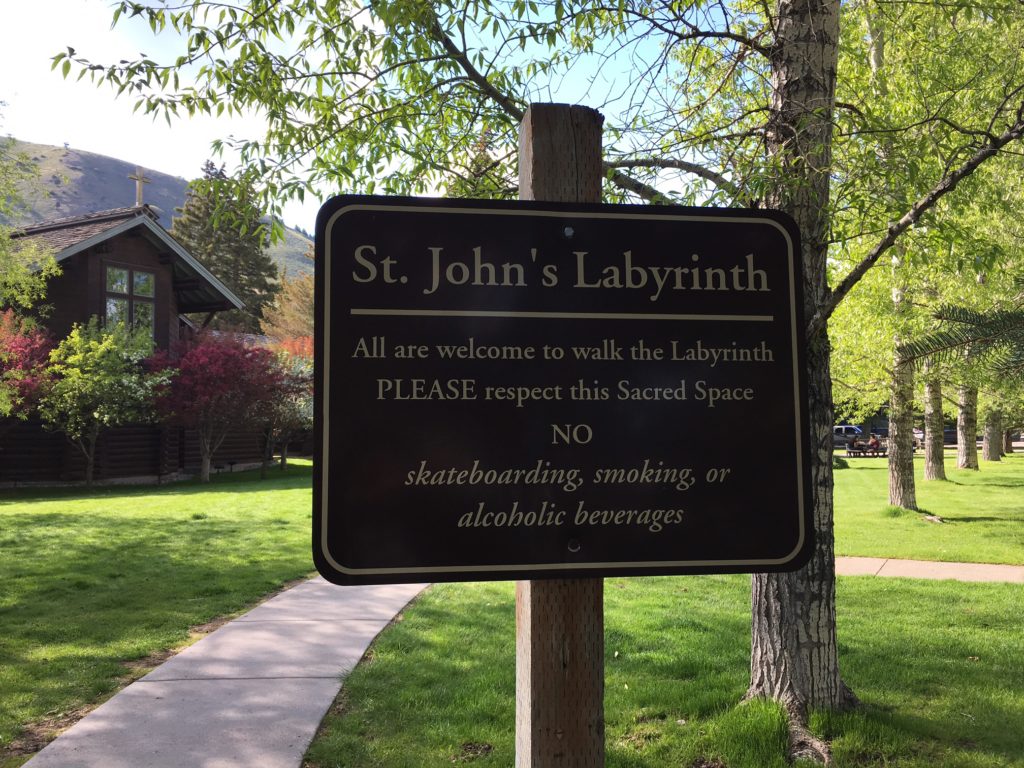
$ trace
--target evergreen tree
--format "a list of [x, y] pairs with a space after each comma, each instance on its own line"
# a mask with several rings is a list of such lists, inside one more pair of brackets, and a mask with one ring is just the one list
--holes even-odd
[[223, 168], [208, 161], [203, 165], [203, 178], [191, 183], [184, 207], [176, 209], [179, 215], [172, 223], [171, 234], [236, 295], [245, 304], [242, 310], [220, 313], [211, 327], [258, 333], [264, 309], [272, 302], [279, 288], [277, 267], [268, 254], [268, 226], [261, 221], [262, 216], [252, 187], [248, 185], [235, 186], [230, 191], [224, 183], [227, 178]]

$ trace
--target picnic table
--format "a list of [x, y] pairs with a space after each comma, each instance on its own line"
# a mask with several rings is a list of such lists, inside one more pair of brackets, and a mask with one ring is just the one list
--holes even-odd
[[848, 444], [846, 453], [847, 457], [863, 456], [882, 457], [887, 456], [887, 444], [883, 441], [876, 447], [872, 447], [865, 443], [852, 444]]

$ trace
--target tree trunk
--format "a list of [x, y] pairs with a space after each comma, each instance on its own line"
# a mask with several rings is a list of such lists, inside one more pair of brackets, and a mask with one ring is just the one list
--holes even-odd
[[[752, 601], [753, 615], [751, 665], [751, 683], [746, 697], [766, 697], [781, 701], [796, 723], [803, 723], [810, 709], [842, 710], [854, 705], [857, 700], [841, 679], [838, 663], [835, 606], [835, 575], [832, 497], [833, 483], [831, 462], [832, 446], [831, 418], [822, 419], [821, 412], [831, 413], [831, 392], [827, 376], [828, 345], [822, 338], [807, 352], [814, 355], [816, 377], [808, 383], [813, 432], [812, 460], [813, 464], [812, 493], [815, 524], [815, 549], [809, 564], [795, 573], [753, 575]], [[821, 759], [825, 755], [810, 755]]]
[[[783, 703], [791, 715], [791, 755], [827, 760], [828, 748], [814, 740], [805, 727], [808, 709], [839, 710], [856, 701], [839, 674], [835, 618], [835, 569], [833, 543], [832, 466], [832, 405], [827, 332], [807, 340], [809, 441], [812, 447], [812, 504], [816, 537], [811, 562], [797, 573], [755, 574], [752, 578], [752, 640], [750, 696], [767, 696]], [[827, 296], [826, 268], [828, 220], [829, 177], [837, 52], [839, 0], [779, 0], [772, 56], [772, 102], [768, 128], [769, 151], [779, 160], [779, 181], [767, 197], [767, 204], [791, 214], [801, 233], [805, 313], [809, 319]]]
[[1003, 437], [1002, 420], [1002, 413], [998, 408], [993, 408], [988, 411], [985, 418], [982, 457], [985, 461], [1001, 461]]
[[199, 437], [199, 442], [201, 457], [200, 482], [205, 483], [210, 482], [211, 474], [212, 454], [213, 454], [211, 438], [200, 430]]
[[889, 484], [889, 503], [894, 506], [917, 511], [916, 492], [914, 477], [913, 395], [914, 383], [914, 371], [912, 363], [902, 358], [897, 351], [894, 367], [890, 404], [888, 454]]
[[283, 471], [286, 469], [288, 456], [288, 440], [283, 440], [282, 442], [281, 451], [280, 470]]
[[84, 436], [84, 440], [76, 440], [75, 443], [83, 454], [85, 459], [85, 484], [87, 488], [92, 487], [94, 482], [94, 473], [96, 445], [100, 429], [96, 428]]
[[924, 480], [946, 480], [944, 465], [944, 421], [942, 409], [942, 397], [940, 380], [930, 369], [930, 364], [926, 363], [924, 367], [925, 375], [925, 461]]
[[976, 388], [961, 384], [959, 392], [957, 427], [958, 440], [957, 461], [957, 467], [963, 469], [979, 469], [976, 440], [977, 430], [977, 406], [978, 392]]
[[1003, 434], [1003, 455], [1011, 455], [1014, 451], [1013, 440], [1014, 430], [1005, 430]]
[[265, 439], [264, 448], [261, 462], [260, 473], [260, 479], [265, 480], [267, 476], [267, 472], [273, 455], [274, 442], [272, 430], [268, 429], [264, 435]]

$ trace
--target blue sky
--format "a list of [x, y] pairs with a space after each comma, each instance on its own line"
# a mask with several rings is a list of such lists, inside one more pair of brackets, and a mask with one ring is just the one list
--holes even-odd
[[[181, 118], [168, 126], [164, 119], [133, 113], [131, 98], [117, 99], [107, 86], [98, 88], [86, 79], [76, 82], [74, 72], [68, 81], [50, 69], [52, 56], [70, 45], [86, 57], [103, 62], [135, 56], [141, 51], [158, 58], [161, 51], [148, 27], [122, 22], [113, 31], [110, 27], [112, 12], [109, 0], [37, 0], [5, 3], [3, 32], [0, 36], [0, 128], [0, 135], [9, 135], [22, 140], [59, 146], [67, 142], [72, 148], [112, 156], [154, 170], [189, 179], [199, 176], [203, 162], [212, 156], [211, 141], [232, 133], [241, 136], [263, 135], [259, 119]], [[313, 231], [318, 203], [285, 206], [286, 223]]]
[[[60, 146], [67, 142], [72, 148], [112, 156], [149, 169], [189, 179], [197, 177], [205, 160], [212, 157], [211, 141], [231, 135], [248, 138], [262, 138], [263, 122], [257, 119], [199, 117], [175, 119], [169, 127], [164, 119], [133, 112], [134, 101], [129, 97], [116, 98], [109, 86], [97, 87], [86, 78], [77, 82], [74, 68], [68, 81], [50, 67], [52, 56], [70, 46], [91, 61], [108, 62], [137, 57], [141, 51], [158, 60], [168, 60], [177, 54], [170, 32], [154, 38], [147, 24], [124, 18], [111, 30], [112, 0], [6, 0], [4, 10], [4, 26], [0, 38], [0, 124], [0, 136], [9, 135], [27, 141]], [[588, 81], [597, 59], [580, 56], [571, 72], [549, 84], [537, 82], [531, 98], [589, 104], [612, 116], [616, 104], [624, 106], [630, 92], [630, 81], [617, 73], [628, 72], [630, 62], [613, 58], [593, 85]], [[319, 201], [286, 204], [283, 217], [287, 223], [313, 232]], [[658, 46], [643, 43], [638, 50], [654, 58]], [[230, 170], [234, 158], [224, 157]]]

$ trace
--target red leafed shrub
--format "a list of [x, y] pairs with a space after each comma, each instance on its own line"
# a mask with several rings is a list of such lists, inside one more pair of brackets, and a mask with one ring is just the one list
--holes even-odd
[[269, 349], [248, 345], [231, 334], [204, 334], [191, 344], [176, 348], [172, 354], [162, 353], [151, 359], [150, 366], [159, 369], [170, 369], [172, 377], [158, 394], [157, 408], [168, 421], [197, 431], [203, 463], [201, 477], [208, 481], [212, 457], [230, 429], [260, 422], [269, 404], [279, 397], [284, 383], [284, 373]]
[[313, 336], [300, 336], [296, 337], [286, 338], [276, 343], [275, 348], [292, 356], [301, 358], [312, 359], [313, 355]]
[[24, 418], [34, 405], [49, 376], [46, 368], [53, 341], [47, 332], [20, 317], [12, 310], [0, 311], [0, 415], [12, 415]]

